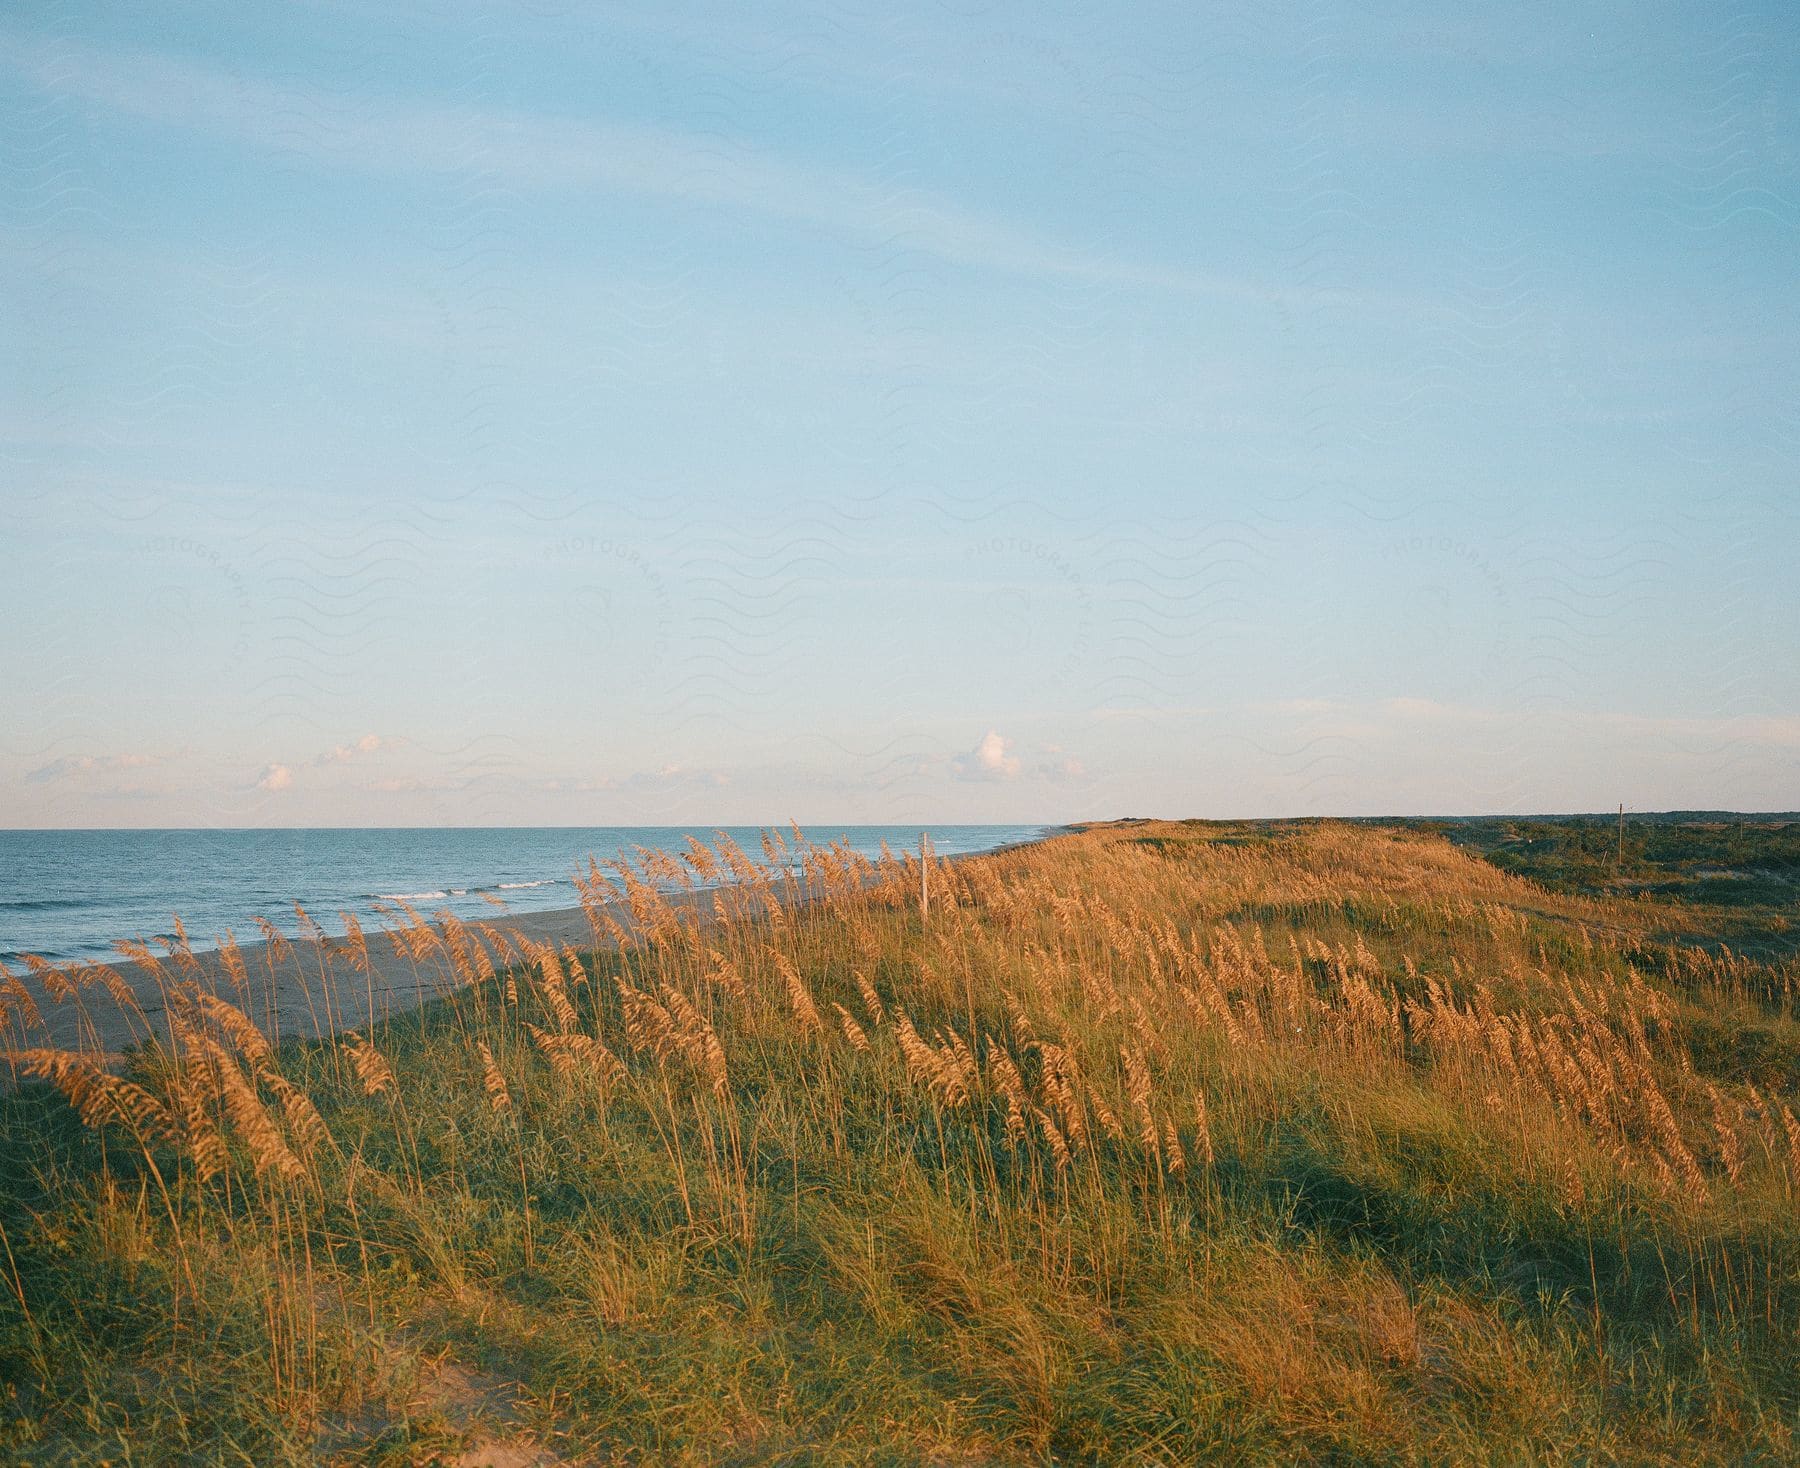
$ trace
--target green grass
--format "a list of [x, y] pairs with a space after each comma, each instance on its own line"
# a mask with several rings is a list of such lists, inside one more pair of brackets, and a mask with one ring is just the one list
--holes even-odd
[[1800, 939], [1793, 922], [1800, 913], [1800, 817], [1701, 813], [1628, 815], [1622, 824], [1604, 815], [1411, 823], [1475, 851], [1501, 869], [1565, 892], [1656, 899], [1697, 909], [1722, 937], [1793, 951]]
[[[1773, 1106], [1796, 1104], [1794, 970], [1789, 959], [1713, 957], [1676, 906], [1547, 892], [1414, 832], [1170, 825], [1093, 831], [940, 871], [931, 925], [919, 921], [916, 868], [777, 924], [744, 908], [724, 927], [588, 958], [570, 994], [582, 1033], [601, 1037], [625, 1066], [610, 1086], [555, 1072], [528, 1027], [556, 1028], [542, 974], [478, 984], [375, 1032], [398, 1089], [367, 1096], [334, 1044], [284, 1046], [277, 1067], [315, 1102], [330, 1135], [299, 1183], [259, 1179], [238, 1133], [230, 1170], [203, 1183], [179, 1144], [139, 1148], [119, 1126], [84, 1128], [54, 1092], [30, 1086], [0, 1103], [0, 1457], [17, 1462], [430, 1462], [479, 1439], [623, 1462], [1736, 1462], [1793, 1460], [1800, 1417], [1800, 1243], [1793, 1160]], [[1623, 1091], [1597, 1120], [1504, 1071], [1452, 1026], [1477, 1005], [1570, 1027], [1617, 1069], [1643, 1059], [1703, 1182], [1704, 1196], [1660, 1179], [1648, 1114]], [[628, 1041], [619, 980], [686, 994], [720, 1039], [730, 1076], [718, 1095], [693, 1057]], [[1013, 1133], [991, 1054], [1012, 1055], [1037, 1106], [1069, 1129], [1036, 1037], [1068, 1048], [1092, 1090], [1078, 1108], [1091, 1137], [1065, 1170], [1037, 1117]], [[909, 1071], [893, 1013], [902, 1006], [926, 1041], [954, 1032], [982, 1062], [964, 1102]], [[815, 1034], [797, 1017], [771, 948], [794, 964], [826, 1024]], [[1147, 1069], [1156, 1146], [1144, 1138], [1122, 1050]], [[1358, 1029], [1345, 995], [1360, 981], [1398, 1018]], [[1731, 1178], [1707, 1082], [1719, 1087], [1743, 1153]], [[496, 1057], [510, 1104], [493, 1108], [474, 1041]], [[1194, 999], [1206, 971], [1241, 1036]], [[852, 1045], [832, 1003], [856, 1017], [870, 1049]], [[709, 975], [723, 960], [743, 981], [743, 998]], [[871, 1014], [853, 974], [869, 979], [888, 1012]]]

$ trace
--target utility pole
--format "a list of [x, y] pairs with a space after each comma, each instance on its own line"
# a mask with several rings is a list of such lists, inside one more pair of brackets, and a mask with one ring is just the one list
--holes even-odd
[[920, 843], [920, 875], [921, 879], [920, 898], [922, 924], [928, 921], [929, 911], [929, 846], [928, 837], [925, 832], [921, 832]]

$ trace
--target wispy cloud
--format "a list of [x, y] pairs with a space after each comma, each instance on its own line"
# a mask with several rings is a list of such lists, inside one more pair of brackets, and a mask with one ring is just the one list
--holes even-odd
[[1524, 720], [1574, 733], [1625, 736], [1640, 744], [1661, 741], [1717, 745], [1738, 743], [1775, 748], [1800, 748], [1800, 715], [1707, 716], [1655, 714], [1613, 710], [1561, 708], [1523, 716], [1519, 710], [1469, 703], [1449, 702], [1418, 696], [1399, 696], [1370, 701], [1291, 699], [1266, 706], [1273, 712], [1295, 718], [1343, 716], [1357, 721], [1344, 730], [1366, 738], [1381, 730], [1422, 730], [1434, 727], [1517, 729]]
[[[285, 791], [293, 787], [299, 772], [311, 769], [323, 769], [359, 761], [384, 750], [390, 750], [405, 744], [406, 740], [369, 733], [349, 743], [339, 744], [304, 761], [292, 762], [273, 762], [267, 765], [254, 783], [254, 788], [270, 793]], [[372, 788], [416, 788], [408, 783], [391, 782], [376, 782]]]
[[22, 777], [25, 783], [43, 784], [91, 773], [141, 769], [160, 764], [173, 757], [165, 754], [121, 753], [108, 755], [75, 755], [61, 757], [28, 772]]
[[610, 189], [687, 204], [714, 204], [900, 249], [913, 249], [953, 263], [1024, 275], [1260, 302], [1311, 303], [1316, 295], [1283, 283], [1096, 254], [921, 189], [889, 184], [850, 170], [790, 161], [733, 137], [490, 108], [451, 107], [260, 80], [163, 53], [62, 42], [52, 47], [24, 34], [0, 32], [5, 61], [39, 88], [150, 122], [202, 132], [248, 147], [367, 173], [420, 172], [501, 180], [514, 187], [547, 190]]
[[385, 749], [392, 749], [405, 742], [399, 739], [387, 738], [371, 733], [362, 736], [353, 743], [338, 745], [316, 757], [312, 763], [316, 766], [343, 764]]

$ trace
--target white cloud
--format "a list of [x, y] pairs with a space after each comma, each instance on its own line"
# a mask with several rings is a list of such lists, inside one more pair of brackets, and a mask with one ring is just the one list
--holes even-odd
[[268, 792], [277, 792], [288, 789], [294, 780], [292, 770], [284, 764], [275, 763], [269, 765], [256, 783], [256, 788]]
[[952, 761], [952, 770], [958, 778], [969, 780], [997, 781], [1014, 779], [1023, 767], [1020, 758], [1012, 752], [1013, 742], [991, 728], [971, 753]]

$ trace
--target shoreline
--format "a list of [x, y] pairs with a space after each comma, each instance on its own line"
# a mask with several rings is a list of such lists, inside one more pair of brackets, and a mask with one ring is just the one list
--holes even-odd
[[[177, 937], [170, 924], [173, 915], [200, 929], [188, 933], [188, 946], [195, 954], [216, 951], [231, 930], [239, 933], [268, 917], [290, 943], [304, 940], [293, 921], [296, 905], [338, 924], [347, 912], [369, 929], [400, 914], [400, 903], [432, 917], [446, 909], [465, 924], [573, 911], [574, 880], [592, 860], [632, 859], [641, 846], [625, 844], [603, 859], [600, 846], [538, 868], [553, 875], [514, 879], [462, 879], [470, 885], [452, 885], [458, 879], [413, 878], [420, 891], [381, 891], [382, 879], [368, 877], [369, 890], [330, 892], [329, 881], [297, 896], [276, 897], [266, 890], [225, 906], [215, 894], [193, 905], [166, 893], [153, 903], [136, 902], [144, 911], [107, 917], [99, 912], [92, 928], [0, 937], [0, 961], [15, 972], [24, 970], [27, 955], [37, 955], [61, 968], [121, 964], [113, 939], [142, 941], [161, 957]], [[716, 833], [729, 836], [760, 865], [755, 842], [746, 838], [752, 828], [660, 826], [607, 828], [573, 827], [372, 828], [352, 827], [294, 828], [300, 831], [357, 835], [395, 830], [432, 835], [441, 829], [537, 833], [548, 829], [694, 836], [709, 844]], [[0, 836], [62, 834], [210, 836], [220, 833], [265, 836], [265, 828], [6, 828]], [[869, 861], [879, 859], [866, 834], [913, 830], [937, 837], [930, 828], [871, 826], [802, 828], [810, 845], [823, 850], [844, 840]], [[1036, 834], [938, 857], [942, 860], [988, 854], [1075, 829], [1071, 824], [995, 823], [986, 829]], [[20, 891], [17, 902], [0, 902], [0, 923], [28, 927], [31, 908], [85, 905], [61, 896], [41, 901]], [[518, 889], [546, 887], [565, 889], [548, 896], [557, 906], [513, 906], [531, 900]], [[945, 826], [954, 843], [982, 826]], [[755, 827], [760, 834], [774, 832], [789, 841], [789, 826]], [[651, 848], [681, 858], [685, 847], [671, 844]], [[915, 842], [893, 848], [895, 855], [917, 854]], [[245, 951], [260, 939], [239, 937]], [[408, 879], [399, 878], [385, 885], [403, 887]], [[5, 909], [24, 909], [23, 918]]]
[[[240, 1004], [221, 948], [191, 949], [203, 988], [239, 1006], [270, 1040], [316, 1039], [408, 1012], [458, 989], [435, 959], [422, 965], [397, 951], [386, 932], [371, 924], [366, 933], [367, 973], [351, 964], [355, 946], [349, 936], [328, 934], [321, 939], [282, 936], [285, 955], [272, 958], [270, 941], [262, 938], [236, 946], [248, 976], [247, 996]], [[88, 968], [109, 967], [125, 981], [143, 1014], [141, 1020], [130, 1014], [98, 983], [88, 984], [76, 998], [57, 1002], [37, 975], [19, 974], [43, 1021], [17, 1038], [17, 1047], [96, 1051], [111, 1062], [159, 1026], [165, 1008], [156, 974], [142, 961], [76, 961], [56, 966], [69, 974]], [[512, 913], [495, 908], [490, 916], [456, 919], [473, 934], [479, 922], [505, 935], [590, 953], [616, 946], [611, 938], [599, 943], [585, 907], [579, 906]], [[698, 911], [702, 928], [712, 921], [714, 894], [742, 884], [727, 882], [661, 893], [675, 910]], [[935, 858], [951, 864], [1018, 851], [1076, 831], [1072, 825], [1047, 826], [1032, 838]], [[614, 900], [603, 908], [628, 934], [637, 931], [625, 903]], [[797, 911], [820, 899], [804, 890], [782, 894], [783, 905]], [[178, 961], [160, 952], [155, 957], [166, 973], [180, 975]], [[506, 967], [505, 955], [486, 944], [497, 967]], [[445, 926], [435, 914], [423, 915], [441, 936]], [[804, 889], [805, 877], [794, 873], [793, 882]]]

